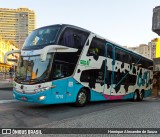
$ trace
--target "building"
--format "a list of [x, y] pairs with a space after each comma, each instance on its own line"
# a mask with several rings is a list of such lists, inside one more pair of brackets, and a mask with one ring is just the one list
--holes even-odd
[[150, 58], [153, 59], [156, 57], [156, 42], [149, 42], [148, 45], [150, 48]]
[[21, 49], [26, 38], [31, 31], [35, 29], [35, 14], [33, 10], [30, 10], [26, 8], [10, 9], [4, 8], [0, 8], [0, 35], [1, 35], [3, 40], [8, 40], [12, 42], [13, 44], [17, 46], [17, 48]]
[[144, 44], [140, 44], [139, 46], [135, 47], [129, 47], [127, 48], [142, 55], [152, 59], [156, 57], [156, 43], [154, 42], [149, 42], [148, 45]]
[[127, 47], [128, 49], [133, 51], [139, 53], [139, 47]]
[[[0, 72], [3, 72], [7, 69], [12, 65], [14, 65], [14, 62], [7, 62], [7, 64], [4, 64], [4, 56], [6, 52], [13, 50], [17, 50], [17, 48], [11, 43], [13, 42], [3, 40], [1, 36], [0, 39]], [[12, 54], [8, 56], [8, 59], [17, 59], [18, 57], [18, 55], [16, 54]]]

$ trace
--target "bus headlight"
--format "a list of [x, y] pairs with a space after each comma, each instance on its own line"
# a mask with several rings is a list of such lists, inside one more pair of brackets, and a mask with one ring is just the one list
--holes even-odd
[[44, 96], [41, 96], [40, 95], [39, 100], [43, 100], [47, 97]]

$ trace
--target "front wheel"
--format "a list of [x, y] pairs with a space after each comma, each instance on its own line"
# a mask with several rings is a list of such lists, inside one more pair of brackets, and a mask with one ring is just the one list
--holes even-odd
[[85, 106], [87, 102], [87, 91], [85, 89], [81, 89], [78, 94], [77, 97], [75, 105], [79, 107]]
[[137, 91], [134, 92], [133, 101], [138, 101], [139, 96], [139, 92]]

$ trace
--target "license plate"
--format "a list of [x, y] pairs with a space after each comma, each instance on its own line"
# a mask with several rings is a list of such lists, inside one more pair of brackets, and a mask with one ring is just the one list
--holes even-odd
[[22, 100], [25, 101], [28, 99], [25, 97], [21, 97]]

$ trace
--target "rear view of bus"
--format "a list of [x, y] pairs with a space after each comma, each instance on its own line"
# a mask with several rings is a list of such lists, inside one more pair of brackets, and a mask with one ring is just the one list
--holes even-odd
[[123, 99], [132, 99], [136, 101], [142, 101], [143, 98], [151, 95], [152, 82], [153, 74], [152, 69], [153, 65], [153, 61], [129, 50], [122, 47], [115, 43], [105, 39], [100, 36], [89, 31], [72, 25], [51, 25], [53, 26], [48, 26], [34, 30], [28, 37], [25, 42], [19, 58], [14, 84], [13, 94], [16, 100], [34, 103], [45, 104], [74, 103], [78, 106], [84, 106], [87, 102], [92, 101], [112, 100]]

